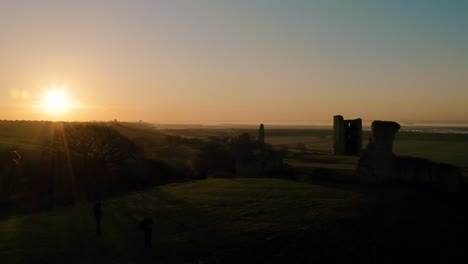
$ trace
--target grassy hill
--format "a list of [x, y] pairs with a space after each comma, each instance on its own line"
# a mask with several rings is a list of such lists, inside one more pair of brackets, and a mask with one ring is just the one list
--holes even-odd
[[[295, 168], [298, 177], [312, 175], [310, 183], [276, 179], [209, 179], [193, 182], [168, 185], [103, 201], [103, 237], [94, 235], [93, 204], [80, 202], [73, 206], [37, 214], [0, 220], [0, 263], [139, 263], [143, 262], [176, 263], [356, 263], [452, 263], [466, 256], [465, 249], [468, 244], [468, 217], [466, 193], [460, 196], [452, 197], [423, 188], [391, 185], [368, 185], [349, 180], [356, 166], [357, 157], [330, 156], [331, 131], [306, 131], [268, 130], [268, 141], [277, 147], [291, 149], [284, 161]], [[196, 154], [204, 140], [215, 136], [239, 133], [245, 130], [171, 130], [157, 131], [143, 124], [111, 123], [113, 127], [145, 149], [145, 157], [162, 161], [182, 167]], [[468, 135], [442, 135], [405, 132], [398, 134], [395, 144], [395, 153], [402, 155], [419, 156], [462, 166], [467, 177]], [[53, 129], [63, 124], [47, 122], [18, 122], [2, 121], [0, 125], [0, 151], [5, 154], [10, 149], [17, 149], [23, 156], [23, 171], [34, 172], [43, 149], [53, 137]], [[152, 250], [143, 249], [143, 233], [136, 227], [146, 214], [154, 218], [154, 241]], [[29, 173], [31, 186], [44, 184], [44, 180], [37, 177], [36, 173]], [[16, 208], [35, 203], [38, 199], [24, 199], [11, 207]], [[296, 149], [297, 143], [304, 143], [306, 150]], [[0, 215], [8, 215], [4, 207], [0, 207]], [[170, 136], [181, 136], [185, 138], [174, 138], [177, 142], [172, 142]], [[39, 197], [50, 194], [44, 191]]]
[[[406, 262], [406, 253], [418, 260], [430, 261], [440, 257], [449, 260], [463, 255], [467, 236], [467, 215], [464, 205], [467, 199], [460, 197], [436, 197], [429, 192], [399, 187], [391, 187], [356, 185], [322, 186], [280, 179], [208, 179], [189, 183], [172, 184], [103, 201], [103, 237], [95, 236], [92, 204], [86, 203], [33, 215], [17, 217], [0, 221], [0, 255], [3, 263], [140, 263], [144, 261], [155, 263], [266, 263], [341, 263], [345, 262], [376, 263]], [[138, 228], [139, 221], [146, 215], [154, 217], [153, 248], [144, 250], [143, 245], [143, 234]]]

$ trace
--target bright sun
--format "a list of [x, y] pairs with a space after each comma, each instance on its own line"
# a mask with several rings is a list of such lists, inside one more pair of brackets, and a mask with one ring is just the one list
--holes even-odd
[[69, 100], [68, 96], [64, 89], [60, 88], [51, 88], [50, 90], [46, 91], [43, 95], [41, 107], [45, 110], [49, 111], [55, 114], [60, 114], [64, 112], [64, 111], [73, 107], [73, 103]]

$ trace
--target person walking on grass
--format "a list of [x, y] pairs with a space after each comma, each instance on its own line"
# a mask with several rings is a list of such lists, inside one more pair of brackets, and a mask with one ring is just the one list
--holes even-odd
[[153, 223], [152, 218], [148, 217], [145, 217], [140, 224], [140, 229], [142, 229], [144, 233], [144, 242], [145, 248], [147, 248], [151, 247], [152, 233], [152, 227]]
[[96, 226], [96, 233], [97, 235], [101, 235], [102, 234], [101, 229], [101, 224], [102, 214], [101, 203], [99, 200], [94, 206], [94, 214]]

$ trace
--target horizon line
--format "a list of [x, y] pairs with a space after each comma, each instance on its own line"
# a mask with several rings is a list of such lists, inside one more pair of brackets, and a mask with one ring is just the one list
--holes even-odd
[[[92, 123], [106, 123], [110, 122], [129, 123], [142, 123], [160, 126], [181, 126], [188, 127], [186, 126], [217, 127], [253, 127], [262, 124], [270, 126], [283, 127], [333, 127], [333, 120], [322, 120], [302, 122], [283, 122], [279, 121], [255, 122], [252, 121], [242, 122], [168, 122], [136, 120], [120, 120], [116, 119], [108, 120], [47, 120], [25, 119], [19, 119], [15, 120], [11, 119], [1, 119], [0, 121], [5, 122], [62, 122], [71, 123], [75, 122], [79, 123], [83, 123], [87, 122]], [[444, 127], [468, 127], [468, 121], [456, 120], [457, 121], [427, 120], [407, 120], [403, 121], [395, 120], [402, 125], [412, 127], [418, 126], [423, 127], [439, 126]], [[370, 126], [372, 122], [379, 119], [369, 120], [363, 119], [363, 126]]]

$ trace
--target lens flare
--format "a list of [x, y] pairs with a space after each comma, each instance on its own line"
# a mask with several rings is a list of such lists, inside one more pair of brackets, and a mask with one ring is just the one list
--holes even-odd
[[76, 103], [72, 101], [66, 91], [63, 87], [53, 87], [45, 91], [42, 98], [42, 102], [40, 106], [43, 109], [54, 114], [61, 114], [70, 109], [74, 108], [76, 105]]

